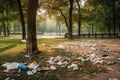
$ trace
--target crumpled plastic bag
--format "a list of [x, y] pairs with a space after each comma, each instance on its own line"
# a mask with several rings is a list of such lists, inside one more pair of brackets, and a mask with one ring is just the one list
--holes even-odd
[[5, 70], [3, 71], [5, 72], [9, 72], [9, 70], [16, 69], [18, 68], [19, 63], [15, 62], [11, 62], [13, 63], [6, 63], [1, 66], [8, 68]]

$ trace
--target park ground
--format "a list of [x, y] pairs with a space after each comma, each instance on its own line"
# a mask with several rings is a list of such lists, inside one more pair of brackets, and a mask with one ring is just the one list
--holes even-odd
[[[40, 51], [38, 55], [33, 57], [26, 57], [24, 56], [28, 53], [25, 52], [26, 48], [25, 46], [26, 44], [22, 42], [21, 41], [20, 39], [13, 36], [8, 37], [4, 38], [5, 37], [0, 36], [0, 80], [8, 79], [9, 80], [114, 80], [120, 80], [120, 39], [77, 39], [71, 40], [62, 38], [50, 39], [42, 39], [44, 38], [38, 39], [38, 47]], [[59, 66], [55, 64], [54, 65], [56, 68], [56, 70], [53, 70], [41, 71], [29, 76], [26, 72], [28, 71], [23, 71], [19, 72], [16, 70], [11, 71], [7, 73], [3, 72], [6, 69], [1, 65], [7, 62], [17, 62], [21, 63], [22, 62], [28, 64], [36, 60], [37, 62], [43, 64], [40, 66], [44, 66], [49, 68], [52, 65], [46, 62], [52, 57], [58, 57], [58, 56], [70, 58], [71, 63], [70, 63], [64, 67]], [[77, 58], [83, 57], [84, 58], [83, 54], [86, 55], [84, 54], [90, 55], [91, 57], [91, 58], [95, 58], [97, 59], [102, 57], [103, 58], [104, 56], [103, 62], [94, 64], [94, 63], [96, 63], [89, 60], [84, 62], [83, 61]], [[71, 64], [74, 63], [78, 65], [79, 69], [74, 70], [67, 67]], [[91, 55], [95, 54], [92, 56]]]

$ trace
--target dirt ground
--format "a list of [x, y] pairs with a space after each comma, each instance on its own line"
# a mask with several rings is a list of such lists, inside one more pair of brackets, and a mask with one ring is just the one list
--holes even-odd
[[[104, 66], [108, 71], [107, 73], [103, 73], [97, 74], [95, 73], [93, 78], [90, 78], [89, 75], [77, 74], [76, 75], [71, 73], [67, 74], [66, 76], [66, 80], [120, 80], [120, 40], [110, 40], [106, 39], [108, 40], [91, 40], [79, 42], [80, 41], [72, 42], [68, 42], [62, 43], [56, 46], [64, 47], [66, 50], [66, 51], [74, 53], [81, 54], [85, 52], [85, 53], [89, 53], [89, 54], [93, 53], [97, 55], [99, 57], [104, 56], [106, 55], [110, 57], [110, 59], [105, 59], [103, 64], [101, 65]], [[111, 62], [115, 62], [115, 64], [107, 64]]]
[[[52, 43], [48, 44], [46, 43], [45, 45], [44, 43], [38, 45], [42, 52], [44, 52], [43, 54], [39, 54], [36, 59], [37, 61], [41, 62], [42, 59], [42, 62], [46, 62], [44, 64], [47, 64], [47, 65], [44, 66], [50, 67], [49, 66], [51, 66], [52, 64], [48, 64], [48, 62], [47, 61], [49, 60], [50, 57], [54, 57], [54, 60], [55, 60], [56, 57], [59, 57], [60, 59], [58, 59], [58, 61], [53, 61], [57, 63], [57, 62], [64, 62], [64, 61], [70, 62], [70, 64], [68, 63], [65, 68], [63, 68], [59, 66], [59, 68], [58, 65], [55, 64], [53, 65], [57, 68], [55, 72], [54, 70], [52, 71], [51, 69], [50, 71], [46, 72], [46, 74], [45, 74], [44, 73], [42, 74], [42, 73], [39, 74], [39, 72], [33, 75], [35, 77], [35, 79], [33, 79], [33, 77], [32, 76], [29, 76], [29, 77], [32, 77], [32, 79], [29, 79], [29, 80], [120, 80], [120, 39], [91, 39], [91, 40], [86, 39], [81, 41], [81, 40], [75, 40], [75, 41], [66, 41], [66, 42], [54, 43], [53, 45]], [[100, 63], [96, 63], [96, 64], [94, 64], [94, 62], [91, 61], [90, 63], [87, 63], [87, 61], [85, 62], [81, 60], [75, 61], [76, 59], [80, 57], [84, 58], [83, 53], [84, 55], [87, 55], [88, 58], [92, 58], [92, 60], [98, 59], [99, 62], [99, 59], [102, 59], [104, 61]], [[72, 64], [72, 61], [77, 63], [74, 63], [78, 65], [79, 68], [77, 70], [71, 70], [71, 69], [68, 69], [68, 66]], [[39, 76], [43, 76], [44, 74], [45, 78], [51, 77], [49, 79], [40, 79], [40, 78], [38, 79], [36, 78], [36, 74], [39, 74], [38, 76], [38, 78]], [[24, 53], [23, 53], [22, 59], [25, 59], [26, 61], [29, 60], [29, 63], [32, 59], [31, 58], [29, 59], [29, 58], [25, 58], [25, 57], [23, 57], [24, 56]], [[4, 80], [2, 79], [2, 74], [1, 73], [3, 73], [2, 67], [0, 72], [1, 72], [0, 75], [1, 76], [0, 79], [1, 80], [1, 79]], [[54, 54], [54, 52], [57, 53], [56, 55], [52, 55], [52, 54]], [[26, 74], [26, 76], [28, 77], [28, 75], [26, 74], [26, 70], [24, 74]], [[16, 60], [19, 60], [20, 58], [16, 58]], [[57, 55], [63, 53], [63, 55]], [[66, 55], [67, 53], [71, 55]], [[85, 65], [84, 64], [81, 64], [81, 63], [85, 63]], [[86, 64], [86, 68], [84, 68]], [[18, 73], [16, 73], [16, 75], [14, 74], [16, 76]], [[18, 80], [22, 80], [22, 79], [18, 79]], [[64, 55], [65, 59], [63, 58]], [[19, 74], [22, 75], [22, 73], [21, 74], [19, 73]], [[62, 50], [64, 51], [62, 52]], [[56, 77], [56, 79], [54, 79]], [[80, 62], [80, 65], [79, 62]], [[63, 70], [66, 69], [66, 70]], [[100, 71], [103, 70], [103, 71]], [[23, 79], [26, 80], [26, 79]], [[45, 56], [46, 55], [46, 57]], [[57, 77], [56, 76], [57, 75]]]

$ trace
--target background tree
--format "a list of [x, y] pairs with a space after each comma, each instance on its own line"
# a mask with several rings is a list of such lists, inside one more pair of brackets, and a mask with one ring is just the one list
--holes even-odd
[[69, 0], [70, 5], [69, 12], [69, 35], [70, 39], [74, 38], [72, 37], [73, 33], [72, 34], [73, 31], [72, 30], [73, 26], [72, 19], [73, 5], [74, 0]]
[[76, 0], [76, 2], [78, 9], [78, 35], [80, 38], [81, 28], [81, 3], [80, 5], [81, 1], [82, 0], [78, 1], [80, 0]]

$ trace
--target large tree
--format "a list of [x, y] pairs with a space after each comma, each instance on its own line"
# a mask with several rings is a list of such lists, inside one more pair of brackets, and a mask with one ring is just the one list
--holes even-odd
[[27, 53], [31, 54], [29, 55], [33, 54], [33, 55], [37, 53], [38, 51], [37, 43], [36, 30], [36, 16], [38, 5], [38, 0], [28, 0], [28, 21], [27, 34]]

